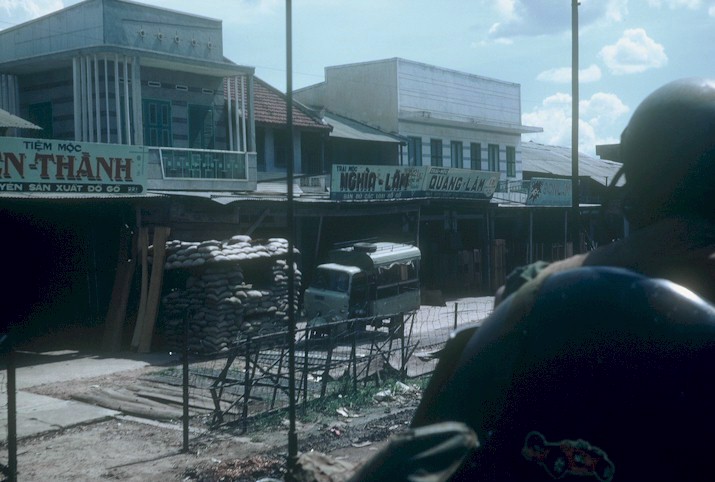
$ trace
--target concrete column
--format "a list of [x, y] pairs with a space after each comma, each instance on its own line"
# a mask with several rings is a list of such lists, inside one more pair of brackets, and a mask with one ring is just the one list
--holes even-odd
[[[246, 77], [244, 74], [241, 78], [241, 115], [243, 120], [240, 133], [241, 139], [240, 150], [243, 152], [247, 152], [246, 125], [247, 120], [246, 103]], [[237, 129], [237, 139], [238, 137], [238, 124], [239, 126], [238, 110], [237, 113], [236, 123]], [[238, 83], [238, 78], [236, 80]]]
[[0, 108], [7, 110], [12, 113], [9, 107], [9, 80], [7, 75], [0, 74]]
[[88, 140], [87, 123], [88, 122], [86, 104], [87, 87], [86, 82], [86, 65], [84, 57], [79, 57], [78, 61], [79, 65], [79, 72], [80, 94], [79, 98], [81, 115], [81, 135], [79, 140], [84, 141]]
[[140, 59], [136, 55], [132, 60], [132, 94], [135, 134], [134, 139], [136, 145], [144, 145], [143, 132], [142, 109], [141, 81], [140, 68]]
[[108, 57], [105, 53], [103, 60], [104, 68], [104, 81], [105, 103], [105, 108], [106, 142], [111, 144], [110, 125], [109, 96], [108, 64]]
[[131, 131], [130, 107], [129, 86], [128, 59], [125, 55], [123, 59], [124, 97], [125, 111], [125, 137], [126, 141], [125, 144], [132, 145], [133, 141]]
[[228, 150], [233, 151], [234, 149], [234, 132], [233, 125], [232, 106], [233, 102], [232, 95], [233, 97], [232, 88], [232, 77], [227, 77], [223, 80], [226, 82], [227, 102], [228, 133], [228, 137], [229, 143]]
[[87, 130], [88, 136], [85, 138], [90, 142], [94, 142], [94, 111], [92, 105], [92, 63], [90, 57], [86, 56], [84, 60], [85, 64], [85, 80], [86, 84], [85, 101], [85, 108], [87, 112]]
[[73, 57], [73, 102], [74, 124], [74, 139], [77, 141], [81, 140], [82, 122], [81, 99], [81, 80], [79, 60], [79, 57]]
[[254, 80], [252, 75], [248, 76], [247, 88], [248, 112], [247, 127], [247, 147], [246, 152], [256, 152], [255, 133], [254, 99]]
[[96, 138], [97, 142], [102, 142], [101, 121], [100, 90], [99, 73], [99, 68], [97, 55], [95, 54], [92, 59], [93, 63], [94, 77], [94, 100], [95, 118]]
[[116, 140], [117, 144], [123, 144], [122, 135], [122, 127], [121, 104], [121, 100], [119, 78], [119, 56], [115, 53], [114, 60], [114, 84], [115, 106], [115, 122], [117, 134]]

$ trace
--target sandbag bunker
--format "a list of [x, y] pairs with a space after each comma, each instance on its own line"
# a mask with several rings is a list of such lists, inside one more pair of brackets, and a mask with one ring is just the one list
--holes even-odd
[[[263, 335], [287, 330], [288, 317], [288, 265], [286, 259], [288, 252], [288, 241], [282, 238], [270, 238], [266, 240], [253, 240], [247, 235], [236, 235], [225, 241], [210, 240], [199, 242], [172, 240], [166, 243], [167, 256], [165, 264], [165, 295], [162, 300], [161, 318], [166, 342], [170, 348], [177, 349], [183, 345], [184, 317], [188, 316], [189, 340], [189, 350], [196, 353], [208, 354], [227, 350], [243, 335]], [[301, 272], [295, 267], [295, 291], [299, 292], [301, 284]]]

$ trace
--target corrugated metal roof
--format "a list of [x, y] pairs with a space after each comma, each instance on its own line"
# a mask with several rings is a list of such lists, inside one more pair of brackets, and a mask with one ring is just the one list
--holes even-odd
[[[571, 149], [566, 147], [545, 145], [533, 142], [523, 142], [521, 146], [522, 156], [522, 168], [524, 172], [549, 174], [562, 177], [571, 177]], [[608, 185], [613, 179], [622, 164], [612, 161], [593, 157], [583, 153], [579, 153], [579, 177], [588, 177], [603, 185]], [[622, 177], [616, 185], [620, 186], [625, 183]]]
[[331, 112], [325, 112], [323, 116], [324, 121], [333, 127], [333, 129], [329, 136], [331, 137], [378, 142], [395, 143], [403, 143], [406, 141], [398, 136], [388, 134], [359, 122], [336, 114]]
[[41, 129], [40, 127], [28, 121], [10, 113], [4, 109], [0, 109], [0, 128], [12, 128], [35, 129]]

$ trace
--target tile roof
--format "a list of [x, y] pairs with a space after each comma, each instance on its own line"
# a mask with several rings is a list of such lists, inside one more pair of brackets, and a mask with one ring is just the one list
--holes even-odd
[[[255, 122], [258, 124], [267, 124], [277, 126], [287, 126], [287, 102], [286, 95], [281, 92], [260, 79], [254, 76], [254, 110]], [[313, 114], [304, 106], [294, 101], [293, 104], [293, 124], [295, 127], [324, 130], [329, 131], [331, 127], [321, 121], [319, 117]], [[226, 83], [224, 80], [224, 94], [227, 98], [227, 90]], [[232, 92], [233, 100], [239, 96], [237, 92]]]

